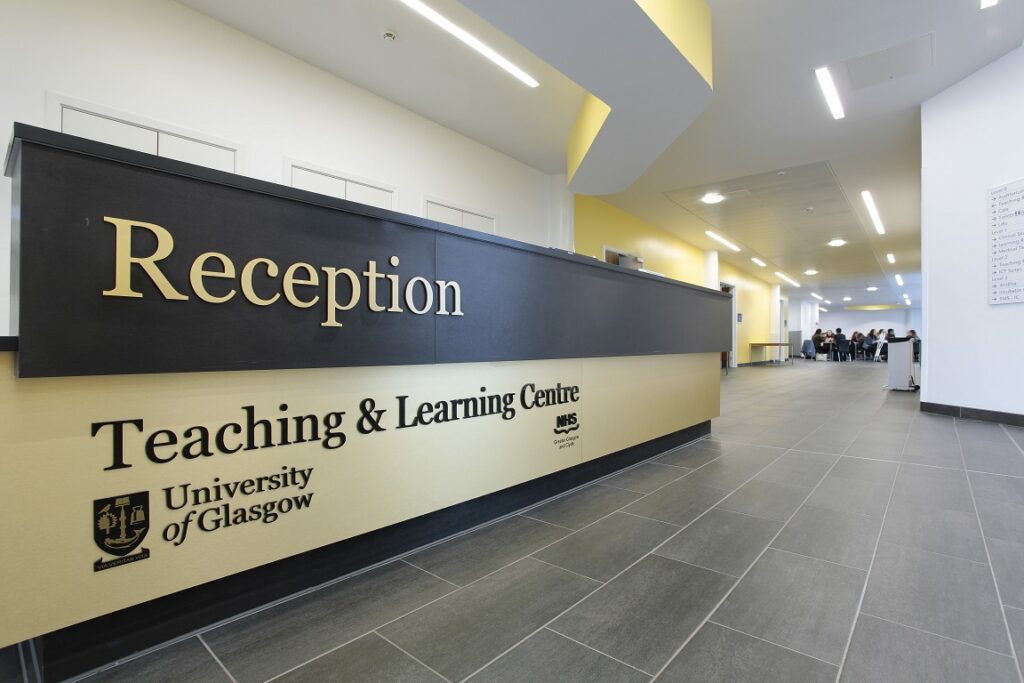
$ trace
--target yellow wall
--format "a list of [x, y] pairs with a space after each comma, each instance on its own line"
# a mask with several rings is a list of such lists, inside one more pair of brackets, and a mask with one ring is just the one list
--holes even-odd
[[[593, 196], [575, 195], [575, 251], [602, 259], [605, 245], [645, 258], [645, 268], [691, 284], [704, 285], [704, 252], [669, 233]], [[719, 269], [720, 281], [736, 286], [737, 312], [743, 314], [743, 322], [737, 325], [737, 362], [741, 364], [751, 362], [749, 343], [778, 341], [770, 331], [771, 285], [720, 261]], [[756, 350], [754, 361], [765, 359], [764, 351]]]
[[[720, 281], [737, 287], [734, 294], [737, 299], [737, 313], [743, 314], [743, 322], [737, 325], [737, 362], [741, 364], [751, 362], [749, 343], [777, 341], [771, 333], [770, 319], [771, 303], [771, 285], [734, 268], [728, 264], [720, 261], [719, 270]], [[764, 359], [764, 351], [756, 350], [754, 361]]]
[[703, 286], [704, 282], [704, 255], [703, 251], [652, 225], [595, 197], [576, 194], [575, 203], [575, 251], [603, 260], [605, 246], [621, 250], [644, 258], [644, 267], [674, 279]]

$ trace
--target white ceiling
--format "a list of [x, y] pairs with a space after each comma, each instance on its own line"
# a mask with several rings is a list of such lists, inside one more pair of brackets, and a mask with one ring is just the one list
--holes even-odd
[[[1024, 37], [1024, 0], [1003, 0], [994, 8], [979, 10], [977, 0], [708, 0], [714, 18], [714, 91], [710, 106], [630, 188], [604, 198], [702, 248], [719, 249], [723, 260], [774, 283], [773, 270], [783, 270], [805, 284], [791, 293], [805, 298], [812, 289], [838, 304], [844, 294], [854, 297], [850, 304], [897, 303], [903, 290], [920, 303], [920, 103], [1020, 45]], [[394, 0], [178, 0], [191, 7], [547, 173], [565, 172], [565, 143], [584, 95], [582, 89], [454, 0], [429, 0], [430, 5], [498, 49], [541, 82], [540, 88], [527, 88]], [[770, 199], [708, 211], [691, 201], [699, 189], [762, 186]], [[837, 122], [830, 117], [814, 78], [814, 68], [830, 65], [846, 109], [846, 118]], [[859, 196], [862, 189], [871, 189], [888, 234], [877, 236]], [[745, 250], [735, 255], [703, 235], [711, 227], [736, 240]], [[837, 250], [824, 245], [838, 230], [850, 244]], [[769, 268], [761, 269], [749, 261], [756, 254], [769, 261]], [[893, 274], [902, 272], [908, 286], [897, 288]], [[801, 204], [816, 207], [813, 215], [795, 212]], [[389, 28], [399, 37], [390, 43], [380, 37]], [[881, 287], [873, 297], [863, 290], [868, 284]], [[885, 261], [887, 251], [897, 255], [895, 267]], [[809, 267], [821, 272], [812, 278], [801, 274]]]

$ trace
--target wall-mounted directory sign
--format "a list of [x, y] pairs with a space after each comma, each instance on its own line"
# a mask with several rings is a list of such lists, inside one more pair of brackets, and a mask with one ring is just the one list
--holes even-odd
[[988, 218], [989, 226], [989, 304], [1024, 303], [1024, 179], [990, 189]]

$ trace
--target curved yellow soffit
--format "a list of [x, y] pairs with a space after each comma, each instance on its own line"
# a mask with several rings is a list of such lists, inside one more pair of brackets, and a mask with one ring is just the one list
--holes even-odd
[[577, 193], [596, 195], [618, 192], [631, 185], [708, 106], [712, 90], [711, 12], [706, 0], [461, 0], [463, 4], [589, 91], [566, 146], [570, 189]]

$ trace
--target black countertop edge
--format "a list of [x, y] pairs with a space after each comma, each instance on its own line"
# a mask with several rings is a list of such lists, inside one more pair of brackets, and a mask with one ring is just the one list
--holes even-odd
[[720, 291], [660, 276], [618, 267], [590, 257], [552, 247], [542, 247], [499, 236], [482, 233], [398, 212], [365, 205], [236, 174], [182, 162], [21, 123], [15, 122], [4, 165], [4, 174], [11, 178], [22, 143], [29, 143], [81, 154], [234, 188], [380, 219], [414, 227], [503, 246], [514, 249], [612, 271], [624, 275], [643, 278], [693, 290], [700, 293], [726, 298], [732, 297]]
[[17, 351], [18, 347], [18, 336], [0, 336], [0, 352], [11, 351]]

